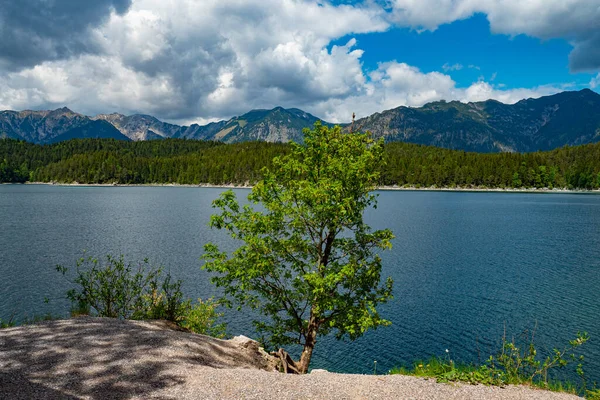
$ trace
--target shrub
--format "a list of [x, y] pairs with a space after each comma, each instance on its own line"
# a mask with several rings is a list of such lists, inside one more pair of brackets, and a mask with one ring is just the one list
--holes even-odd
[[217, 321], [223, 314], [216, 311], [218, 304], [211, 298], [207, 300], [198, 299], [198, 303], [193, 305], [188, 302], [189, 307], [187, 309], [180, 324], [183, 327], [193, 332], [220, 338], [225, 337], [226, 325], [223, 323], [218, 324]]
[[566, 367], [568, 364], [577, 362], [576, 373], [583, 378], [583, 371], [582, 366], [583, 356], [576, 356], [576, 352], [577, 348], [584, 344], [589, 340], [589, 336], [585, 333], [578, 333], [575, 339], [569, 341], [569, 345], [562, 349], [554, 348], [551, 354], [540, 360], [532, 335], [531, 339], [523, 343], [519, 343], [514, 339], [510, 341], [503, 337], [501, 350], [497, 356], [490, 356], [487, 363], [492, 371], [497, 371], [507, 383], [529, 383], [544, 387], [549, 387], [548, 375], [549, 371], [553, 369]]
[[178, 323], [183, 320], [185, 315], [190, 307], [190, 300], [183, 300], [183, 294], [181, 291], [181, 280], [173, 282], [170, 274], [167, 274], [163, 281], [154, 280], [150, 282], [150, 292], [143, 296], [143, 309], [135, 317], [139, 319], [162, 319]]
[[[152, 306], [153, 291], [162, 286], [160, 280], [162, 269], [151, 267], [147, 259], [135, 266], [124, 261], [123, 256], [117, 258], [107, 255], [105, 264], [101, 264], [98, 259], [92, 257], [82, 258], [76, 262], [76, 275], [72, 282], [80, 287], [67, 291], [67, 297], [75, 306], [76, 311], [83, 314], [90, 314], [102, 317], [130, 319], [139, 319], [145, 317], [150, 311], [148, 302]], [[66, 275], [68, 269], [62, 266], [57, 266], [56, 270]]]
[[[125, 319], [161, 319], [171, 321], [193, 332], [221, 337], [225, 336], [225, 324], [217, 324], [217, 319], [223, 315], [216, 311], [217, 304], [210, 299], [206, 301], [199, 300], [195, 305], [188, 299], [184, 299], [180, 280], [174, 281], [170, 274], [163, 275], [163, 268], [151, 266], [147, 259], [136, 265], [124, 261], [123, 255], [117, 258], [107, 255], [103, 264], [94, 257], [81, 258], [76, 262], [75, 277], [67, 280], [77, 286], [67, 291], [67, 297], [72, 303], [72, 315], [89, 315]], [[68, 268], [59, 265], [55, 269], [67, 277]]]

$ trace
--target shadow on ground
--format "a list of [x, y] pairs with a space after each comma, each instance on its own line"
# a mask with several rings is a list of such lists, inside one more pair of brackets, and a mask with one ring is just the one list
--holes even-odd
[[[124, 399], [134, 397], [146, 397], [158, 390], [185, 384], [185, 375], [189, 376], [189, 369], [202, 367], [223, 368], [238, 367], [268, 369], [267, 363], [258, 353], [233, 341], [225, 341], [173, 330], [160, 323], [151, 323], [94, 318], [80, 318], [71, 320], [51, 321], [35, 325], [4, 329], [0, 330], [0, 398], [21, 399], [74, 399], [83, 397], [109, 399]], [[206, 368], [200, 368], [197, 373], [206, 373]]]

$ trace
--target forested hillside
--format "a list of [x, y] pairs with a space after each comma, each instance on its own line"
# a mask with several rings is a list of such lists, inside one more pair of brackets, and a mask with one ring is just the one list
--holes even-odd
[[[0, 144], [0, 182], [27, 182], [148, 184], [156, 183], [201, 184], [237, 184], [252, 183], [259, 179], [261, 168], [270, 166], [273, 157], [289, 152], [291, 145], [262, 142], [249, 142], [226, 144], [216, 142], [175, 139], [156, 141], [129, 142], [107, 139], [72, 140], [49, 145], [38, 145], [12, 139], [1, 139]], [[562, 148], [548, 152], [482, 154], [451, 150], [428, 146], [394, 142], [385, 145], [386, 163], [382, 171], [381, 185], [405, 186], [524, 188], [532, 187], [596, 189], [600, 188], [600, 143]]]
[[385, 146], [387, 165], [382, 172], [383, 185], [396, 185], [451, 187], [459, 186], [466, 187], [513, 188], [545, 188], [595, 189], [600, 188], [600, 144], [592, 144], [562, 148], [547, 152], [521, 153], [477, 153], [451, 150], [428, 146], [403, 143], [390, 143]]
[[147, 183], [171, 183], [190, 184], [209, 183], [218, 184], [231, 182], [240, 183], [257, 181], [261, 168], [269, 165], [274, 156], [285, 153], [288, 149], [288, 145], [257, 142], [250, 142], [228, 145], [217, 142], [176, 139], [168, 139], [160, 141], [127, 142], [107, 139], [94, 139], [72, 140], [50, 145], [38, 145], [11, 139], [2, 139], [0, 143], [0, 182], [58, 182], [142, 184]]

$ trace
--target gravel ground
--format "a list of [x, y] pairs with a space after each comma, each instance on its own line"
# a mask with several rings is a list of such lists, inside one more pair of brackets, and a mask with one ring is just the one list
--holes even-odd
[[572, 395], [555, 393], [523, 387], [498, 388], [485, 386], [438, 384], [431, 380], [396, 375], [387, 376], [337, 374], [316, 371], [306, 376], [286, 375], [273, 371], [273, 360], [260, 351], [256, 343], [242, 337], [226, 341], [179, 331], [165, 323], [129, 321], [94, 318], [80, 318], [68, 320], [51, 321], [34, 325], [0, 330], [0, 399], [145, 399], [149, 398], [172, 399], [388, 399], [531, 399], [566, 400], [579, 398]]

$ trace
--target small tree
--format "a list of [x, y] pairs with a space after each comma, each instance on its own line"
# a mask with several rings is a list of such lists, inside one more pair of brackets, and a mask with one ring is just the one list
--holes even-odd
[[224, 289], [226, 304], [231, 305], [231, 299], [261, 312], [266, 318], [253, 322], [271, 346], [299, 344], [304, 348], [299, 361], [293, 361], [282, 348], [279, 353], [286, 371], [306, 374], [318, 336], [334, 333], [338, 339], [345, 337], [355, 340], [370, 328], [391, 324], [379, 316], [375, 306], [391, 299], [392, 281], [390, 277], [380, 286], [381, 259], [373, 250], [390, 248], [393, 236], [390, 230], [371, 231], [363, 221], [363, 212], [367, 207], [376, 206], [376, 197], [370, 193], [377, 183], [383, 155], [382, 142], [376, 142], [366, 134], [344, 134], [339, 127], [329, 128], [316, 122], [314, 130], [304, 129], [304, 145], [294, 144], [291, 155], [274, 159], [274, 171], [264, 171], [264, 178], [254, 186], [248, 198], [252, 204], [262, 204], [263, 211], [256, 211], [249, 205], [240, 208], [232, 191], [224, 192], [212, 205], [221, 212], [211, 218], [210, 227], [228, 230], [232, 237], [244, 242], [230, 257], [213, 244], [205, 245], [205, 270], [217, 273], [212, 282]]

